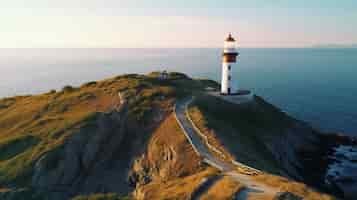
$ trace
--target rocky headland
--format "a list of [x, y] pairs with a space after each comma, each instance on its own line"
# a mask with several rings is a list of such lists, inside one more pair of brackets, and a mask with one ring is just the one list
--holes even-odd
[[[86, 83], [78, 87], [66, 86], [60, 91], [52, 91], [39, 95], [20, 96], [0, 99], [0, 199], [169, 199], [252, 199], [247, 191], [247, 182], [241, 178], [251, 176], [252, 185], [262, 185], [272, 189], [264, 199], [281, 199], [292, 198], [316, 199], [355, 198], [354, 187], [356, 175], [353, 170], [356, 162], [355, 139], [336, 134], [326, 134], [314, 129], [306, 123], [292, 118], [257, 95], [252, 101], [241, 105], [236, 105], [207, 94], [206, 88], [219, 89], [219, 84], [211, 80], [193, 79], [182, 73], [170, 73], [166, 79], [160, 79], [158, 72], [146, 75], [132, 74]], [[223, 163], [230, 163], [234, 161], [262, 172], [257, 174], [234, 167], [227, 173], [205, 161], [204, 156], [197, 154], [189, 139], [184, 135], [179, 123], [174, 109], [177, 102], [185, 98], [193, 96], [197, 97], [188, 108], [187, 112], [195, 125], [213, 147], [224, 155], [211, 154]], [[233, 173], [243, 175], [229, 176]]]

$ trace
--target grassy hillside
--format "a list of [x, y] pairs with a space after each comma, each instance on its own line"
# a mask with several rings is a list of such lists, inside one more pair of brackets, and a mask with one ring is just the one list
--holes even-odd
[[[51, 91], [44, 94], [29, 96], [20, 96], [0, 99], [0, 184], [5, 188], [9, 186], [25, 187], [30, 186], [33, 176], [33, 172], [36, 162], [46, 155], [49, 170], [56, 167], [59, 157], [55, 155], [63, 154], [64, 146], [68, 139], [81, 132], [96, 134], [96, 128], [100, 114], [112, 112], [122, 103], [118, 93], [121, 93], [126, 102], [128, 122], [134, 126], [138, 127], [155, 128], [155, 119], [159, 113], [171, 112], [175, 99], [192, 93], [197, 90], [201, 90], [208, 85], [210, 81], [193, 80], [183, 74], [177, 73], [171, 73], [168, 80], [157, 80], [157, 72], [147, 75], [124, 75], [100, 81], [87, 82], [79, 87], [66, 86], [60, 91]], [[150, 138], [151, 133], [146, 131], [139, 136], [144, 142]]]
[[189, 112], [193, 120], [200, 130], [206, 133], [211, 142], [222, 149], [230, 158], [234, 158], [243, 163], [268, 172], [278, 174], [280, 169], [273, 156], [264, 145], [263, 140], [273, 134], [281, 134], [285, 128], [289, 126], [290, 122], [290, 118], [273, 107], [267, 104], [258, 97], [255, 97], [254, 103], [238, 106], [212, 96], [204, 95], [199, 95], [193, 105], [190, 107]]
[[[275, 199], [285, 199], [284, 194], [292, 195], [301, 198], [314, 200], [323, 199], [335, 199], [334, 197], [319, 192], [302, 183], [297, 182], [289, 178], [284, 178], [283, 169], [274, 156], [266, 146], [266, 142], [272, 138], [283, 137], [297, 121], [265, 101], [259, 97], [255, 96], [253, 101], [249, 103], [238, 105], [230, 103], [212, 96], [200, 94], [189, 108], [189, 115], [196, 125], [208, 138], [209, 142], [224, 153], [228, 159], [234, 159], [249, 166], [262, 170], [264, 173], [253, 178], [258, 182], [264, 183], [275, 188], [279, 188], [281, 192]], [[206, 196], [221, 194], [218, 192], [213, 192], [208, 191]], [[239, 187], [233, 183], [232, 188]]]
[[[218, 88], [218, 83], [208, 80], [192, 79], [181, 73], [170, 73], [168, 80], [158, 80], [158, 72], [145, 75], [129, 74], [98, 81], [88, 82], [78, 87], [66, 86], [61, 90], [33, 96], [22, 96], [0, 99], [0, 187], [0, 199], [12, 200], [17, 199], [50, 199], [95, 200], [104, 199], [117, 200], [137, 198], [142, 199], [189, 199], [194, 195], [199, 194], [201, 199], [230, 199], [245, 187], [239, 182], [202, 163], [202, 158], [196, 155], [176, 121], [173, 112], [173, 106], [177, 99], [192, 95], [199, 96], [190, 110], [190, 114], [200, 129], [208, 135], [211, 142], [223, 150], [228, 156], [244, 163], [271, 173], [278, 173], [280, 169], [272, 155], [262, 144], [262, 139], [281, 133], [292, 123], [292, 119], [257, 97], [254, 105], [246, 107], [236, 106], [204, 94], [205, 87]], [[206, 180], [214, 180], [209, 187], [204, 184]], [[289, 183], [284, 185], [290, 192]], [[304, 195], [300, 190], [294, 193]], [[272, 183], [283, 182], [279, 180]], [[262, 179], [257, 181], [269, 181]]]

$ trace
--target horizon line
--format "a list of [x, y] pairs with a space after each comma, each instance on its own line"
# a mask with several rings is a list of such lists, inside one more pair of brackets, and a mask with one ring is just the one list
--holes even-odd
[[[175, 47], [103, 47], [97, 46], [99, 47], [0, 47], [0, 49], [219, 49], [224, 47], [194, 47], [181, 47], [183, 46]], [[257, 46], [255, 47], [251, 46], [247, 47], [249, 46], [238, 47], [238, 49], [309, 49], [307, 48], [316, 49], [321, 49], [325, 48], [326, 49], [331, 48], [329, 49], [340, 48], [357, 48], [357, 44], [352, 44], [350, 45], [321, 45], [301, 46], [280, 46], [282, 47], [276, 46]]]

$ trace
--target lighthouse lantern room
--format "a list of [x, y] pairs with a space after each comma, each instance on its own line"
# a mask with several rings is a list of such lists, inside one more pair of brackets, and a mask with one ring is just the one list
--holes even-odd
[[237, 51], [236, 42], [236, 41], [232, 36], [230, 33], [229, 35], [224, 42], [223, 61], [222, 68], [221, 89], [221, 94], [225, 95], [229, 95], [234, 94], [238, 91], [236, 80], [233, 77], [234, 72], [236, 69], [237, 58], [239, 54]]

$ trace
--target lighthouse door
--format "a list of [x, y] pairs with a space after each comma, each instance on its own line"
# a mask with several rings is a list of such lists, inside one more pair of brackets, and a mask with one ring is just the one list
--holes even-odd
[[231, 88], [228, 88], [228, 94], [232, 93], [231, 92]]

